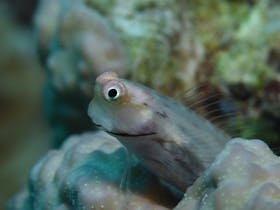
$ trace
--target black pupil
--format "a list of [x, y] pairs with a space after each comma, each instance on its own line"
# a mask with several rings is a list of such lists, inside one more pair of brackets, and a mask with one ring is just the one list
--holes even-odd
[[118, 93], [116, 89], [110, 89], [108, 92], [109, 99], [110, 98], [115, 98], [116, 97]]

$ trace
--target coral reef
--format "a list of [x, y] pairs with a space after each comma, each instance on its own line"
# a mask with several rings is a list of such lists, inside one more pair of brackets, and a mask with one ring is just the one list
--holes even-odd
[[[121, 0], [116, 2], [110, 13], [112, 23], [118, 33], [119, 33], [128, 52], [132, 79], [145, 84], [169, 95], [176, 96], [195, 84], [194, 78], [204, 55], [204, 49], [201, 43], [196, 39], [190, 19], [186, 12], [188, 10], [188, 6], [186, 2], [180, 1], [175, 2], [170, 0], [151, 0], [143, 1], [135, 0], [127, 4], [126, 1]], [[125, 4], [127, 5], [124, 10], [123, 7]]]
[[271, 68], [267, 62], [268, 55], [270, 50], [278, 45], [270, 42], [270, 40], [280, 35], [280, 31], [269, 31], [270, 22], [273, 21], [267, 16], [270, 11], [267, 1], [260, 1], [251, 12], [233, 34], [230, 46], [226, 52], [217, 53], [217, 69], [215, 73], [214, 79], [216, 79], [227, 84], [242, 83], [247, 86], [257, 90], [263, 87], [267, 81], [277, 77], [277, 73], [276, 69]]
[[121, 76], [127, 76], [135, 80], [139, 81], [173, 96], [194, 85], [194, 77], [203, 56], [203, 47], [196, 39], [192, 32], [190, 24], [184, 10], [179, 9], [186, 6], [169, 0], [137, 1], [110, 1], [103, 2], [94, 0], [84, 1], [80, 0], [76, 1], [53, 1], [42, 0], [36, 14], [35, 20], [41, 57], [48, 72], [48, 85], [46, 89], [46, 107], [49, 119], [54, 128], [57, 139], [61, 141], [69, 134], [92, 129], [85, 113], [85, 109], [92, 95], [92, 83], [97, 75], [105, 71], [115, 71]]
[[278, 146], [280, 137], [278, 125], [279, 119], [279, 97], [280, 93], [278, 88], [280, 84], [279, 61], [279, 55], [277, 56], [279, 49], [280, 26], [274, 21], [280, 18], [280, 14], [279, 10], [280, 6], [279, 2], [267, 1], [256, 1], [255, 5], [244, 17], [242, 21], [233, 32], [229, 41], [226, 47], [218, 52], [214, 57], [216, 67], [212, 79], [216, 83], [228, 90], [235, 101], [239, 103], [240, 114], [236, 123], [238, 128], [245, 124], [252, 126], [243, 126], [239, 135], [246, 138], [260, 138], [265, 140], [273, 147]]
[[65, 142], [60, 150], [52, 150], [35, 165], [31, 172], [29, 180], [29, 189], [18, 194], [11, 202], [8, 209], [12, 210], [67, 209], [104, 209], [108, 210], [123, 209], [128, 209], [132, 210], [141, 209], [166, 210], [175, 205], [172, 199], [172, 195], [157, 179], [143, 168], [136, 160], [129, 156], [125, 148], [114, 138], [102, 131], [72, 136]]
[[[218, 92], [220, 97], [202, 102], [202, 113], [209, 118], [229, 114], [233, 107], [238, 112], [235, 123], [231, 123], [233, 136], [238, 135], [249, 138], [258, 137], [268, 141], [272, 146], [276, 146], [280, 136], [277, 125], [279, 118], [278, 114], [279, 78], [279, 24], [274, 20], [279, 20], [279, 3], [275, 1], [220, 1], [216, 0], [204, 1], [189, 1], [149, 0], [117, 1], [83, 0], [53, 1], [41, 0], [37, 11], [35, 20], [42, 60], [48, 72], [48, 83], [45, 96], [47, 116], [52, 125], [59, 144], [67, 135], [93, 129], [85, 112], [88, 103], [92, 95], [91, 85], [97, 74], [108, 70], [117, 72], [122, 76], [145, 84], [169, 96], [175, 97], [188, 105], [196, 101], [207, 99]], [[190, 88], [199, 87], [202, 83], [204, 88], [193, 89], [189, 92], [192, 97], [184, 97], [185, 91]], [[216, 101], [218, 105], [205, 108], [208, 104]], [[258, 132], [260, 127], [265, 127], [268, 132]], [[219, 111], [208, 115], [214, 108]], [[229, 97], [234, 99], [228, 104]], [[250, 124], [254, 126], [243, 126]]]
[[92, 97], [92, 83], [96, 75], [105, 71], [115, 71], [122, 75], [126, 75], [126, 58], [124, 49], [117, 34], [110, 28], [105, 17], [103, 17], [96, 11], [88, 6], [85, 1], [73, 1], [41, 0], [35, 19], [37, 34], [42, 60], [48, 71], [48, 84], [46, 88], [46, 109], [47, 115], [55, 131], [56, 138], [60, 142], [70, 133], [75, 133], [87, 130], [93, 129], [86, 114], [86, 108], [90, 98]]
[[280, 209], [280, 183], [279, 179], [280, 171], [280, 158], [272, 153], [268, 146], [263, 142], [259, 140], [255, 140], [233, 139], [217, 157], [213, 164], [209, 167], [201, 177], [197, 179], [193, 186], [188, 189], [183, 200], [178, 205], [175, 210], [239, 210], [243, 209], [250, 210], [276, 210]]
[[106, 18], [101, 16], [97, 11], [88, 7], [85, 1], [46, 1], [42, 0], [40, 3], [35, 19], [39, 42], [40, 49], [45, 57], [43, 58], [46, 62], [46, 66], [52, 76], [52, 83], [58, 91], [64, 91], [77, 89], [86, 96], [91, 94], [91, 79], [102, 72], [107, 71], [115, 71], [122, 75], [126, 74], [126, 61], [125, 52], [116, 33], [110, 27]]
[[[178, 98], [193, 109], [202, 104], [204, 116], [215, 120], [236, 110], [237, 116], [232, 122], [233, 129], [239, 129], [232, 134], [244, 137], [264, 139], [270, 146], [279, 148], [280, 132], [279, 100], [280, 96], [280, 6], [279, 1], [251, 0], [242, 1], [196, 0], [183, 1], [157, 0], [40, 0], [34, 19], [37, 38], [38, 52], [47, 76], [44, 100], [45, 112], [50, 123], [58, 146], [71, 134], [95, 129], [86, 112], [89, 102], [93, 96], [93, 82], [97, 75], [105, 71], [115, 71], [121, 76], [143, 83], [169, 96]], [[127, 152], [119, 143], [104, 133], [100, 132], [71, 137], [60, 150], [52, 151], [35, 166], [30, 177], [30, 186], [21, 193], [11, 202], [10, 209], [89, 209], [93, 207], [103, 209], [122, 209], [122, 205], [126, 205], [130, 208], [148, 208], [169, 209], [175, 206], [175, 201], [169, 187], [163, 186], [158, 179], [143, 168], [136, 160], [131, 162], [131, 176], [128, 172]], [[1, 155], [9, 154], [9, 157], [1, 157], [1, 181], [8, 184], [7, 190], [12, 191], [26, 176], [18, 176], [18, 170], [26, 175], [27, 166], [44, 150], [48, 147], [48, 141], [41, 142], [47, 138], [39, 134], [41, 127], [39, 94], [41, 94], [43, 78], [41, 74], [30, 28], [17, 27], [7, 15], [10, 11], [3, 11], [0, 5], [0, 37], [2, 45], [0, 51]], [[178, 205], [177, 209], [209, 208], [232, 209], [245, 208], [250, 209], [279, 209], [278, 183], [276, 176], [278, 169], [278, 159], [262, 143], [254, 141], [250, 142], [237, 140], [230, 143], [215, 162], [186, 194], [186, 198]], [[17, 5], [18, 18], [29, 25], [35, 0], [22, 1], [10, 0], [10, 5]], [[16, 168], [16, 178], [10, 176], [10, 168]], [[198, 87], [185, 94], [190, 87]], [[233, 97], [232, 101], [228, 102], [227, 97]], [[11, 186], [11, 177], [15, 180]], [[0, 200], [6, 197], [1, 194]]]
[[[205, 83], [204, 87], [198, 89], [197, 94], [200, 97], [193, 97], [192, 101], [202, 100], [201, 106], [207, 107], [205, 116], [223, 125], [234, 136], [241, 136], [245, 138], [260, 138], [267, 142], [272, 147], [279, 147], [279, 141], [280, 137], [279, 128], [279, 88], [280, 84], [279, 63], [279, 47], [280, 28], [278, 19], [280, 18], [280, 6], [279, 1], [225, 1], [211, 0], [206, 2], [202, 1], [190, 1], [191, 14], [190, 15], [198, 40], [202, 43], [205, 51], [205, 55], [202, 64], [196, 74], [196, 84]], [[227, 115], [231, 115], [232, 110], [235, 116], [227, 125], [227, 122], [221, 122], [219, 116], [223, 116], [228, 121]], [[215, 103], [215, 99], [218, 105], [209, 107], [209, 104]], [[218, 97], [210, 98], [217, 93]], [[217, 109], [215, 113], [210, 111]], [[211, 112], [210, 117], [207, 112]]]
[[117, 71], [122, 77], [128, 72], [133, 79], [170, 93], [175, 90], [167, 88], [172, 81], [172, 87], [177, 84], [177, 90], [191, 84], [199, 63], [203, 56], [203, 47], [194, 36], [189, 18], [182, 8], [187, 8], [185, 3], [166, 0], [155, 0], [143, 1], [135, 0], [128, 2], [123, 0], [106, 2], [102, 2], [95, 0], [84, 1], [80, 0], [76, 1], [46, 1], [42, 0], [35, 19], [39, 38], [40, 47], [48, 68], [52, 74], [52, 79], [55, 87], [62, 91], [77, 84], [83, 92], [88, 92], [86, 83], [96, 75], [105, 71]]
[[[63, 209], [104, 209], [108, 210], [121, 209], [135, 210], [140, 209], [167, 210], [173, 208], [177, 201], [165, 185], [163, 185], [131, 156], [129, 157], [124, 147], [114, 138], [102, 131], [73, 136], [67, 139], [60, 150], [52, 150], [33, 167], [29, 181], [29, 188], [22, 191], [10, 201], [8, 210]], [[280, 184], [279, 180], [280, 166], [280, 160], [278, 156], [274, 155], [265, 143], [259, 140], [232, 139], [207, 170], [195, 182], [187, 191], [184, 197], [174, 209], [179, 210], [239, 210], [243, 209], [250, 210], [276, 210], [280, 208]]]

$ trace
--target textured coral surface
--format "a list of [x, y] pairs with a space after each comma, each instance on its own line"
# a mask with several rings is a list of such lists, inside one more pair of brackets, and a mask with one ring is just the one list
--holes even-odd
[[175, 205], [171, 194], [158, 182], [157, 178], [152, 175], [137, 163], [129, 155], [124, 147], [114, 138], [102, 131], [94, 133], [87, 133], [80, 135], [70, 137], [65, 143], [60, 150], [52, 150], [33, 167], [29, 180], [29, 188], [18, 195], [11, 201], [9, 209], [18, 210], [61, 209], [65, 210], [69, 209], [108, 209], [106, 210], [125, 209], [134, 210], [138, 209], [145, 210], [151, 209], [158, 210], [171, 209], [167, 206]]
[[78, 0], [73, 1], [53, 0], [42, 0], [34, 17], [41, 59], [49, 75], [45, 95], [45, 106], [48, 118], [55, 131], [55, 136], [58, 146], [69, 134], [94, 129], [87, 116], [86, 111], [89, 100], [92, 98], [92, 84], [96, 76], [102, 72], [107, 71], [113, 71], [117, 72], [121, 75], [125, 75], [127, 71], [126, 58], [124, 47], [121, 43], [117, 33], [111, 27], [105, 17], [89, 6], [86, 1]]
[[[47, 209], [51, 210], [58, 209], [64, 210], [77, 209], [101, 209], [112, 210], [117, 209], [140, 210], [167, 210], [175, 206], [177, 201], [166, 187], [160, 184], [156, 178], [134, 160], [117, 140], [102, 131], [69, 137], [60, 150], [52, 150], [33, 167], [29, 181], [29, 188], [20, 193], [10, 201], [9, 210], [32, 210]], [[174, 209], [178, 210], [280, 210], [280, 158], [274, 154], [262, 140], [256, 140], [234, 139], [229, 142], [210, 167], [205, 172], [186, 192], [185, 196]]]
[[280, 158], [272, 153], [272, 152], [265, 143], [259, 140], [255, 140], [233, 139], [217, 157], [215, 161], [195, 183], [192, 187], [187, 190], [184, 198], [175, 209], [178, 210], [260, 210], [280, 210]]

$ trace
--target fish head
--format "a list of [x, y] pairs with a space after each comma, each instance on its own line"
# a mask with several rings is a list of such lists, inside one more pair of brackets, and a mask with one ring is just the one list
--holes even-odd
[[88, 114], [94, 123], [109, 133], [117, 135], [128, 136], [137, 136], [146, 135], [154, 133], [154, 113], [150, 105], [151, 101], [153, 100], [153, 96], [144, 88], [140, 84], [119, 78], [117, 74], [113, 72], [106, 72], [97, 77], [94, 89], [94, 97], [90, 103], [88, 109]]

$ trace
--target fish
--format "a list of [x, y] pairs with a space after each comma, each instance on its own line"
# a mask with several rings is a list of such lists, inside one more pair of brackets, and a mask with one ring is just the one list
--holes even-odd
[[183, 193], [203, 172], [213, 162], [215, 158], [222, 150], [230, 138], [227, 134], [189, 108], [174, 99], [163, 95], [154, 90], [139, 83], [122, 78], [119, 78], [117, 74], [113, 72], [105, 72], [97, 77], [94, 86], [94, 96], [88, 107], [88, 114], [94, 124], [116, 138], [132, 153], [138, 158], [140, 162], [154, 174]]

